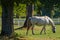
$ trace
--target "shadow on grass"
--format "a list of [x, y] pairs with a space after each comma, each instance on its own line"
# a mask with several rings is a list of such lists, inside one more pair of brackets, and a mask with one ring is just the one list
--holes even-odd
[[19, 30], [25, 27], [20, 27], [13, 30]]

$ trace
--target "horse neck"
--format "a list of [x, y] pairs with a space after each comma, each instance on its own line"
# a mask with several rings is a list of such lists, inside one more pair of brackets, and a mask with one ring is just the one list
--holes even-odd
[[55, 27], [55, 25], [52, 19], [50, 18], [48, 19], [50, 23], [53, 28]]

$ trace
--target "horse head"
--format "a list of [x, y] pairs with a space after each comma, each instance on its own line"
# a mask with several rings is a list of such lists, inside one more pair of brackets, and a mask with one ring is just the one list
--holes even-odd
[[53, 33], [57, 32], [56, 31], [56, 27], [54, 25], [52, 28]]

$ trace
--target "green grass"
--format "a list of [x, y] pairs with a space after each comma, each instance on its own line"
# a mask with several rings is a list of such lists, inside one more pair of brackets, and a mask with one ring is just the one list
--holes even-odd
[[18, 35], [19, 36], [25, 37], [30, 40], [34, 40], [36, 39], [40, 40], [38, 39], [45, 40], [60, 40], [60, 25], [56, 25], [56, 33], [52, 33], [51, 27], [52, 26], [48, 25], [46, 27], [46, 34], [42, 33], [42, 35], [40, 35], [40, 33], [42, 26], [41, 27], [37, 26], [39, 27], [35, 26], [34, 31], [35, 35], [32, 35], [32, 33], [30, 29], [28, 35], [26, 35], [26, 29], [19, 30], [15, 30], [15, 31]]
[[[22, 39], [26, 38], [26, 40], [60, 40], [60, 25], [56, 25], [56, 33], [52, 33], [51, 27], [52, 26], [48, 25], [46, 27], [46, 33], [45, 35], [43, 31], [42, 35], [40, 35], [40, 32], [42, 28], [42, 26], [38, 27], [40, 26], [35, 26], [34, 31], [35, 35], [32, 35], [32, 32], [30, 28], [28, 35], [26, 35], [26, 29], [16, 30], [14, 30], [16, 34], [16, 37], [20, 38], [24, 38]], [[15, 26], [14, 29], [15, 27], [15, 29], [19, 27]]]

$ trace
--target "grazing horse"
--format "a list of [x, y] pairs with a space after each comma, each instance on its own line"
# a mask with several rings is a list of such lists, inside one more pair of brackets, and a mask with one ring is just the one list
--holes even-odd
[[[34, 17], [29, 17], [27, 23], [27, 30], [26, 34], [27, 36], [28, 32], [29, 29], [31, 25], [32, 27], [32, 33], [34, 36], [34, 30], [33, 32], [34, 25], [42, 25], [43, 27], [40, 33], [41, 35], [42, 33], [43, 30], [46, 35], [46, 31], [45, 33], [46, 30], [45, 26], [49, 24], [52, 26], [52, 32], [55, 33], [55, 27], [56, 29], [55, 25], [53, 21], [50, 17], [46, 16], [39, 16], [41, 17], [37, 16], [32, 16]], [[28, 24], [28, 22], [29, 22], [29, 23]]]

